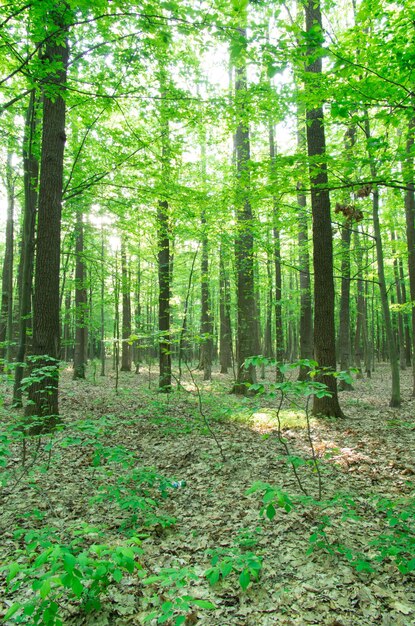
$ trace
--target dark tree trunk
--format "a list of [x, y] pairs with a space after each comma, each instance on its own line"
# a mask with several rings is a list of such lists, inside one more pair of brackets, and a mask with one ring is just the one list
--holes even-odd
[[49, 62], [51, 68], [47, 77], [48, 89], [54, 88], [54, 96], [52, 100], [44, 93], [40, 181], [39, 192], [38, 225], [36, 251], [35, 286], [33, 308], [33, 369], [31, 374], [37, 379], [29, 388], [29, 402], [26, 408], [26, 415], [41, 418], [32, 426], [31, 433], [36, 434], [52, 429], [58, 422], [59, 343], [60, 336], [59, 313], [59, 282], [61, 215], [63, 172], [63, 160], [65, 140], [65, 101], [63, 97], [68, 61], [68, 48], [66, 42], [62, 40], [62, 33], [66, 30], [64, 17], [60, 14], [59, 37], [50, 37], [45, 50], [45, 57]]
[[[247, 77], [245, 51], [241, 51], [235, 70], [235, 99], [238, 121], [235, 137], [235, 147], [237, 178], [236, 205], [236, 221], [235, 258], [237, 281], [237, 377], [232, 392], [242, 394], [247, 394], [249, 385], [256, 382], [256, 375], [255, 368], [251, 365], [244, 367], [245, 360], [255, 354], [256, 314], [254, 278], [254, 239], [253, 216], [250, 198], [250, 136], [246, 110], [247, 86]], [[239, 28], [238, 33], [246, 46], [246, 28]]]
[[132, 363], [131, 354], [131, 344], [130, 340], [131, 334], [131, 306], [130, 281], [127, 263], [127, 258], [125, 236], [121, 235], [121, 278], [122, 300], [122, 344], [121, 367], [121, 371], [130, 372]]
[[232, 365], [232, 340], [231, 323], [230, 300], [230, 288], [228, 275], [225, 266], [225, 256], [222, 242], [220, 248], [220, 276], [219, 297], [220, 319], [220, 336], [219, 340], [220, 362], [220, 373], [225, 374]]
[[[307, 129], [307, 142], [309, 161], [313, 226], [314, 299], [315, 303], [314, 318], [314, 347], [315, 357], [320, 368], [333, 372], [336, 367], [334, 308], [333, 249], [329, 191], [328, 182], [323, 107], [311, 108], [308, 104], [306, 113]], [[343, 417], [338, 400], [336, 379], [331, 375], [323, 374], [320, 379], [327, 387], [331, 394], [331, 397], [313, 398], [313, 414], [336, 417]], [[316, 31], [316, 27], [322, 28], [320, 4], [314, 0], [309, 0], [306, 6], [306, 32]], [[306, 88], [311, 89], [316, 76], [322, 73], [321, 54], [315, 60], [311, 60], [306, 69], [312, 80]], [[316, 50], [310, 47], [309, 56], [315, 54]]]
[[85, 379], [86, 357], [87, 305], [86, 272], [84, 254], [84, 227], [82, 210], [78, 209], [76, 216], [75, 239], [75, 336], [73, 374], [73, 379]]
[[20, 287], [19, 300], [19, 333], [13, 396], [13, 405], [22, 407], [22, 392], [20, 387], [24, 371], [23, 363], [26, 355], [27, 345], [27, 331], [30, 325], [33, 274], [35, 241], [35, 232], [37, 201], [37, 190], [39, 170], [39, 163], [36, 149], [38, 137], [38, 104], [34, 89], [30, 95], [29, 103], [25, 119], [23, 149], [24, 185], [24, 201], [21, 248], [21, 256], [19, 266], [19, 278], [18, 283]]
[[6, 364], [10, 362], [10, 351], [12, 338], [13, 314], [13, 258], [14, 236], [14, 202], [15, 198], [14, 179], [11, 161], [13, 155], [9, 152], [7, 156], [6, 173], [7, 208], [6, 237], [5, 254], [3, 264], [1, 305], [0, 314], [0, 372]]

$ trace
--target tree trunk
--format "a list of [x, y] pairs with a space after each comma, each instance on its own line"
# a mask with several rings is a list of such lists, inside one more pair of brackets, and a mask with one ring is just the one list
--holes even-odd
[[[379, 192], [376, 187], [373, 192], [372, 207], [373, 222], [376, 245], [378, 277], [382, 309], [383, 314], [387, 345], [391, 370], [392, 384], [390, 406], [397, 407], [401, 405], [400, 390], [399, 360], [392, 325], [385, 279], [383, 250], [379, 217]], [[365, 133], [367, 141], [367, 150], [370, 161], [371, 176], [374, 180], [376, 176], [375, 158], [372, 152], [369, 142], [371, 138], [369, 117], [366, 112], [365, 121]]]
[[[340, 370], [345, 371], [349, 369], [350, 363], [350, 351], [351, 346], [350, 339], [350, 260], [351, 224], [351, 220], [347, 220], [342, 224], [341, 235], [342, 250], [341, 265], [341, 291], [340, 312], [339, 335], [339, 354]], [[352, 390], [352, 385], [344, 380], [340, 380], [339, 389], [343, 391]]]
[[[393, 260], [393, 264], [395, 284], [397, 302], [398, 306], [398, 310], [396, 314], [398, 327], [399, 353], [400, 370], [402, 371], [406, 370], [406, 362], [405, 339], [405, 334], [403, 314], [401, 308], [403, 303], [398, 261], [395, 249], [392, 250], [394, 256]], [[396, 241], [395, 231], [391, 230], [391, 240]]]
[[25, 359], [27, 347], [27, 331], [30, 324], [35, 240], [35, 232], [37, 201], [37, 190], [39, 170], [39, 164], [35, 149], [38, 137], [38, 102], [34, 90], [30, 94], [30, 99], [25, 119], [23, 149], [24, 185], [24, 201], [21, 248], [21, 256], [19, 266], [19, 276], [18, 283], [20, 287], [19, 300], [19, 333], [13, 396], [13, 405], [22, 407], [22, 392], [20, 387], [24, 371], [23, 363]]
[[105, 334], [105, 252], [104, 229], [103, 225], [101, 225], [101, 256], [100, 260], [101, 268], [101, 291], [100, 314], [100, 354], [101, 368], [100, 375], [105, 377], [106, 363]]
[[[407, 367], [411, 367], [411, 345], [410, 324], [409, 317], [406, 312], [403, 317], [404, 317], [405, 337], [405, 347], [406, 363]], [[400, 258], [398, 264], [399, 262], [399, 271], [403, 303], [407, 303], [406, 287], [404, 274], [403, 263], [402, 258]]]
[[[307, 125], [307, 142], [309, 161], [313, 228], [314, 305], [314, 345], [315, 357], [321, 369], [328, 370], [328, 374], [322, 374], [320, 380], [326, 385], [331, 397], [313, 397], [313, 414], [334, 417], [343, 417], [338, 400], [336, 379], [330, 373], [336, 371], [334, 308], [333, 251], [330, 206], [330, 198], [328, 188], [324, 120], [322, 105], [312, 109], [307, 103], [306, 117]], [[320, 4], [314, 0], [309, 0], [306, 6], [306, 32], [315, 31], [317, 25], [322, 31], [322, 24]], [[323, 71], [320, 53], [315, 60], [311, 60], [306, 69], [312, 79]], [[317, 51], [310, 47], [308, 53], [311, 55]], [[311, 89], [313, 84], [311, 81], [306, 88]]]
[[[60, 331], [59, 318], [59, 295], [60, 244], [64, 146], [65, 142], [65, 101], [62, 94], [65, 87], [68, 61], [68, 49], [66, 41], [62, 41], [62, 35], [66, 30], [64, 16], [59, 15], [58, 36], [50, 37], [45, 50], [45, 56], [51, 66], [47, 78], [48, 92], [44, 94], [40, 181], [39, 192], [38, 226], [36, 249], [35, 289], [33, 307], [33, 340], [32, 353], [33, 369], [30, 375], [35, 379], [29, 388], [29, 402], [26, 408], [26, 416], [38, 416], [37, 423], [33, 423], [31, 431], [34, 435], [50, 430], [59, 422], [58, 411], [59, 350]], [[52, 100], [48, 95], [53, 85], [54, 95]]]
[[74, 350], [73, 379], [85, 379], [86, 359], [87, 300], [86, 277], [84, 253], [84, 230], [83, 215], [81, 209], [78, 209], [76, 215], [75, 238], [75, 343]]
[[[413, 153], [415, 124], [415, 116], [409, 123], [406, 145], [406, 152], [407, 156], [403, 166], [404, 182], [406, 183], [405, 200], [406, 234], [408, 253], [408, 266], [410, 294], [411, 301], [415, 303], [415, 194]], [[412, 396], [415, 397], [415, 306], [412, 304], [412, 313], [411, 317], [412, 325], [412, 357], [413, 379]]]
[[[254, 239], [253, 216], [250, 198], [250, 136], [246, 110], [247, 86], [247, 77], [245, 51], [241, 51], [235, 70], [235, 99], [238, 121], [235, 137], [235, 148], [237, 179], [236, 202], [236, 221], [235, 260], [237, 279], [237, 376], [232, 392], [240, 394], [246, 394], [250, 384], [256, 383], [256, 375], [255, 368], [251, 365], [244, 367], [246, 359], [254, 355], [255, 351], [256, 316], [254, 277]], [[239, 35], [246, 47], [246, 28], [238, 28]]]
[[232, 364], [232, 339], [231, 324], [230, 301], [230, 290], [229, 279], [225, 267], [225, 256], [223, 247], [223, 243], [220, 244], [220, 276], [219, 297], [220, 319], [220, 336], [219, 340], [220, 362], [220, 373], [225, 375]]
[[15, 198], [14, 179], [12, 168], [12, 155], [10, 151], [7, 156], [6, 173], [7, 207], [6, 236], [5, 254], [3, 264], [1, 305], [0, 314], [0, 372], [10, 361], [10, 351], [12, 338], [13, 314], [13, 257], [14, 235], [14, 202]]
[[[284, 360], [284, 338], [282, 312], [282, 283], [281, 260], [280, 222], [278, 202], [274, 194], [272, 199], [273, 207], [273, 227], [274, 249], [275, 290], [275, 318], [276, 348], [275, 353], [277, 362], [282, 364]], [[274, 128], [270, 124], [269, 131], [269, 148], [271, 177], [275, 171], [275, 147]], [[277, 367], [277, 379], [280, 380], [280, 371]]]
[[121, 278], [122, 300], [122, 344], [121, 367], [121, 371], [130, 372], [132, 363], [131, 354], [131, 345], [130, 341], [131, 333], [131, 306], [130, 283], [127, 264], [127, 259], [125, 235], [121, 234]]

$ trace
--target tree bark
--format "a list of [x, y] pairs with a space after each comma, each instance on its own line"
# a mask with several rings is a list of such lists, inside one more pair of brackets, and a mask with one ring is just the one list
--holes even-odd
[[121, 366], [121, 371], [130, 372], [132, 363], [131, 354], [131, 345], [130, 341], [131, 333], [131, 306], [130, 283], [127, 264], [127, 259], [125, 235], [122, 233], [121, 240], [121, 278], [122, 300], [122, 343]]
[[[410, 295], [412, 303], [415, 302], [415, 196], [414, 173], [413, 151], [415, 127], [415, 117], [413, 117], [409, 124], [406, 145], [406, 152], [407, 156], [403, 166], [404, 181], [407, 187], [405, 194], [405, 200], [406, 234], [408, 253], [408, 266]], [[413, 304], [411, 317], [412, 325], [412, 359], [413, 377], [412, 396], [415, 397], [415, 307]]]
[[6, 167], [7, 214], [6, 229], [5, 255], [3, 260], [2, 289], [0, 315], [0, 371], [7, 366], [10, 361], [10, 352], [12, 337], [13, 315], [13, 258], [14, 236], [14, 204], [15, 198], [14, 179], [11, 160], [13, 155], [8, 151]]
[[[399, 407], [401, 403], [400, 390], [400, 383], [399, 360], [396, 344], [393, 331], [385, 278], [383, 248], [381, 234], [379, 215], [379, 192], [376, 187], [373, 192], [372, 205], [372, 210], [374, 233], [376, 245], [378, 277], [378, 279], [387, 345], [391, 370], [392, 382], [390, 405], [392, 407]], [[367, 141], [367, 150], [370, 162], [371, 175], [374, 180], [376, 177], [376, 173], [375, 158], [370, 147], [369, 141], [371, 138], [369, 117], [366, 112], [365, 121], [365, 133]]]
[[24, 371], [23, 363], [25, 359], [27, 347], [27, 331], [30, 323], [33, 276], [35, 241], [35, 233], [37, 202], [37, 190], [39, 171], [39, 163], [36, 151], [36, 146], [38, 138], [38, 109], [39, 103], [33, 89], [30, 94], [30, 98], [25, 119], [23, 147], [24, 189], [24, 201], [21, 248], [21, 256], [19, 264], [19, 276], [18, 283], [20, 287], [19, 300], [19, 333], [13, 394], [13, 404], [18, 407], [22, 407], [22, 392], [20, 387]]
[[[59, 321], [59, 295], [60, 244], [63, 171], [63, 160], [65, 140], [65, 101], [63, 96], [65, 87], [68, 62], [68, 49], [66, 41], [62, 41], [62, 36], [66, 29], [64, 16], [60, 14], [57, 18], [57, 36], [50, 37], [45, 50], [45, 57], [50, 64], [47, 80], [48, 89], [44, 94], [40, 181], [39, 190], [38, 225], [36, 248], [35, 288], [33, 307], [33, 340], [32, 353], [33, 369], [31, 373], [33, 381], [29, 388], [29, 402], [26, 408], [26, 415], [38, 417], [31, 430], [34, 435], [50, 430], [59, 422], [58, 399], [60, 326]], [[53, 97], [50, 96], [53, 88]]]
[[[350, 338], [350, 260], [351, 224], [351, 220], [347, 220], [342, 224], [341, 235], [342, 252], [341, 263], [341, 290], [340, 311], [339, 334], [339, 354], [340, 370], [345, 371], [349, 370], [350, 362], [351, 343]], [[340, 380], [339, 389], [343, 391], [353, 390], [352, 385], [344, 380]]]
[[[237, 377], [232, 392], [246, 395], [250, 384], [256, 383], [256, 375], [255, 368], [251, 365], [244, 367], [245, 361], [248, 357], [254, 356], [255, 350], [256, 316], [254, 277], [254, 239], [253, 216], [250, 198], [250, 134], [246, 116], [247, 78], [245, 51], [241, 51], [235, 70], [235, 98], [238, 120], [234, 141], [235, 146], [237, 181], [236, 200], [236, 221], [235, 260], [237, 279], [237, 347], [236, 351]], [[246, 46], [246, 28], [238, 28], [238, 33]]]
[[220, 283], [219, 288], [220, 327], [219, 347], [220, 357], [220, 374], [227, 374], [228, 370], [232, 365], [232, 337], [231, 324], [230, 301], [230, 290], [229, 279], [225, 267], [225, 255], [222, 241], [220, 247], [219, 260], [220, 266], [219, 270], [220, 274], [219, 279]]
[[[314, 395], [312, 411], [314, 415], [337, 417], [344, 417], [339, 405], [336, 380], [331, 373], [336, 370], [334, 306], [333, 251], [330, 205], [330, 198], [328, 188], [324, 118], [322, 105], [314, 108], [306, 104], [307, 137], [311, 190], [311, 200], [313, 223], [313, 256], [314, 278], [314, 353], [320, 369], [328, 372], [319, 378], [326, 386], [332, 396], [319, 398]], [[322, 29], [322, 22], [320, 4], [314, 0], [309, 0], [306, 6], [306, 31], [316, 30], [316, 24]], [[309, 63], [305, 72], [313, 79], [322, 73], [322, 63], [319, 48], [316, 59], [311, 58], [316, 49], [309, 47]], [[307, 88], [310, 89], [310, 82]]]

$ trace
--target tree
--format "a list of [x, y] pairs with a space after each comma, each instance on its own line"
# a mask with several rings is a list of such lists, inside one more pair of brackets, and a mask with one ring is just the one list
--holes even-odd
[[[245, 368], [245, 360], [255, 354], [256, 322], [256, 315], [254, 277], [254, 242], [253, 215], [250, 197], [250, 135], [246, 112], [247, 98], [247, 79], [246, 58], [247, 36], [246, 26], [237, 27], [237, 33], [240, 53], [235, 62], [235, 98], [237, 126], [234, 138], [236, 161], [237, 184], [235, 201], [236, 211], [235, 257], [237, 287], [237, 345], [236, 350], [237, 378], [233, 387], [233, 393], [246, 394], [249, 386], [257, 381], [255, 369], [251, 364]], [[246, 16], [241, 16], [242, 23]]]
[[[336, 379], [332, 376], [336, 368], [334, 309], [333, 248], [331, 224], [330, 201], [328, 186], [327, 163], [323, 105], [314, 106], [307, 101], [306, 106], [307, 134], [313, 226], [314, 307], [314, 351], [319, 367], [323, 372], [321, 379], [332, 395], [320, 398], [313, 396], [313, 414], [335, 417], [343, 416], [338, 400]], [[306, 30], [308, 34], [308, 64], [306, 68], [306, 91], [309, 96], [315, 81], [320, 79], [322, 71], [322, 22], [320, 4], [314, 0], [309, 0], [306, 6]]]
[[71, 14], [66, 4], [58, 4], [53, 14], [53, 22], [50, 35], [42, 56], [42, 61], [46, 78], [43, 82], [43, 93], [42, 132], [36, 252], [35, 286], [33, 305], [32, 382], [29, 388], [29, 402], [26, 408], [26, 415], [43, 418], [35, 423], [32, 429], [33, 434], [48, 431], [56, 425], [59, 419], [58, 398], [60, 325], [59, 326], [59, 278], [60, 256], [61, 214], [63, 179], [63, 162], [65, 139], [65, 114], [66, 110], [64, 95], [69, 54], [66, 37], [67, 24]]

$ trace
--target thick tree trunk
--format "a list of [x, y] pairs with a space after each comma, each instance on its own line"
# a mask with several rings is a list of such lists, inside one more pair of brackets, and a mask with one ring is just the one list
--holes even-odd
[[[330, 204], [327, 169], [323, 107], [319, 106], [315, 108], [307, 107], [306, 115], [307, 127], [307, 142], [309, 161], [313, 226], [314, 299], [315, 303], [314, 316], [314, 347], [315, 357], [321, 369], [328, 370], [328, 374], [322, 374], [320, 378], [332, 396], [319, 398], [314, 396], [312, 414], [336, 417], [343, 417], [338, 400], [336, 379], [329, 373], [336, 370], [334, 306], [333, 251]], [[320, 4], [314, 0], [309, 0], [306, 6], [306, 32], [315, 31], [316, 26], [322, 28]], [[322, 63], [320, 53], [315, 60], [311, 60], [306, 69], [311, 78], [322, 73]], [[309, 56], [315, 54], [315, 50], [310, 47]], [[311, 81], [307, 88], [312, 89]]]
[[75, 239], [75, 341], [74, 350], [73, 379], [85, 379], [86, 357], [87, 303], [86, 272], [84, 254], [84, 227], [82, 211], [79, 208], [76, 214]]
[[[242, 51], [235, 69], [235, 98], [238, 121], [235, 137], [235, 147], [237, 178], [236, 205], [236, 221], [235, 260], [237, 279], [237, 347], [236, 351], [237, 377], [232, 392], [240, 394], [246, 394], [250, 384], [256, 383], [256, 375], [255, 368], [251, 365], [244, 367], [245, 360], [255, 354], [256, 316], [254, 275], [254, 239], [253, 216], [250, 198], [250, 136], [246, 110], [247, 86], [247, 77], [245, 51]], [[246, 43], [246, 28], [238, 28], [241, 39]]]
[[52, 100], [44, 93], [40, 181], [39, 192], [38, 225], [36, 251], [35, 286], [33, 313], [33, 369], [31, 373], [34, 380], [29, 389], [29, 402], [26, 408], [26, 415], [39, 417], [31, 430], [34, 435], [54, 428], [58, 421], [59, 344], [60, 335], [59, 314], [59, 295], [60, 242], [64, 147], [65, 141], [65, 101], [63, 97], [68, 61], [68, 46], [61, 36], [65, 29], [63, 16], [58, 16], [61, 20], [59, 36], [50, 38], [45, 50], [45, 56], [51, 67], [47, 80], [49, 90], [54, 85], [54, 96]]
[[121, 371], [130, 372], [132, 363], [131, 352], [131, 345], [130, 341], [131, 333], [131, 305], [130, 282], [127, 264], [127, 257], [125, 236], [121, 235], [121, 278], [122, 300], [122, 344], [121, 367]]

